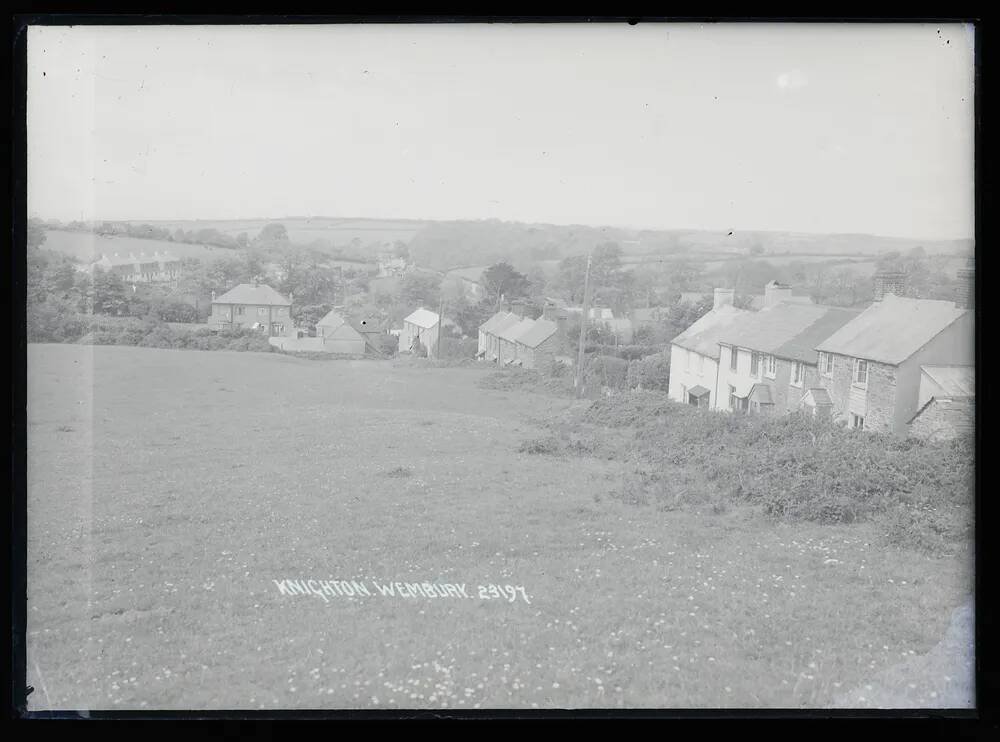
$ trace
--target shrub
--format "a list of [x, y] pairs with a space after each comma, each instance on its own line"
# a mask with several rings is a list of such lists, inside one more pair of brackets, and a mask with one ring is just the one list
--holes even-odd
[[605, 356], [600, 355], [590, 358], [584, 372], [584, 382], [586, 386], [591, 387], [599, 386], [619, 390], [627, 389], [628, 362], [623, 359], [612, 356]]
[[659, 353], [641, 358], [630, 362], [628, 369], [628, 388], [637, 388], [667, 392], [669, 388], [670, 356], [665, 353]]

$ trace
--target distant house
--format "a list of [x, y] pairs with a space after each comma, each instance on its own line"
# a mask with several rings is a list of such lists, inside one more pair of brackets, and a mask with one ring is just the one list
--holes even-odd
[[936, 366], [974, 366], [974, 317], [972, 312], [947, 301], [908, 299], [876, 289], [875, 296], [882, 297], [818, 345], [820, 374], [819, 383], [828, 391], [833, 403], [835, 417], [846, 420], [851, 427], [906, 435], [911, 421], [920, 409], [922, 368]]
[[539, 319], [533, 320], [533, 324], [522, 333], [517, 341], [517, 357], [524, 368], [544, 369], [550, 366], [555, 359], [567, 351], [567, 339], [565, 335], [566, 314], [547, 306]]
[[909, 435], [933, 441], [943, 441], [974, 432], [975, 422], [974, 406], [975, 402], [975, 369], [970, 366], [927, 366], [921, 366], [921, 376], [918, 401], [919, 409], [909, 422]]
[[420, 344], [427, 349], [429, 355], [434, 355], [437, 349], [440, 332], [440, 318], [438, 314], [422, 307], [416, 310], [404, 319], [402, 331], [399, 337], [399, 350], [412, 352], [418, 340]]
[[402, 275], [405, 271], [407, 267], [407, 263], [405, 259], [391, 254], [380, 254], [377, 259], [378, 265], [378, 270], [377, 277], [382, 278]]
[[499, 357], [499, 333], [508, 327], [519, 322], [522, 318], [510, 311], [501, 311], [497, 312], [479, 327], [478, 356], [489, 361], [496, 362]]
[[749, 295], [748, 300], [750, 309], [756, 311], [778, 303], [814, 304], [813, 298], [806, 291], [783, 284], [776, 281], [771, 281], [765, 287], [765, 293], [761, 295]]
[[[780, 301], [755, 312], [751, 312], [724, 329], [720, 337], [719, 374], [716, 395], [717, 409], [775, 413], [782, 414], [800, 409], [808, 392], [823, 385], [819, 384], [818, 355], [814, 347], [858, 315], [856, 310]], [[822, 393], [809, 394], [814, 413], [816, 404], [823, 405]]]
[[367, 342], [365, 336], [360, 333], [340, 314], [333, 310], [316, 323], [316, 332], [317, 338], [322, 338], [324, 350], [331, 353], [360, 355], [366, 352]]
[[269, 336], [284, 337], [293, 337], [295, 333], [291, 317], [292, 301], [267, 285], [255, 283], [256, 284], [240, 284], [216, 299], [213, 291], [211, 314], [207, 323], [216, 330], [232, 329], [253, 329], [261, 331]]
[[535, 321], [529, 318], [519, 318], [518, 321], [498, 333], [498, 364], [502, 366], [507, 365], [523, 365], [523, 357], [519, 357], [519, 343], [522, 336], [534, 325]]
[[155, 251], [151, 253], [144, 252], [123, 254], [115, 253], [103, 255], [90, 266], [99, 267], [107, 272], [116, 274], [124, 281], [131, 283], [150, 283], [176, 280], [180, 276], [181, 268], [181, 259], [169, 252]]
[[715, 290], [713, 308], [671, 341], [668, 397], [674, 401], [711, 408], [716, 407], [716, 394], [721, 334], [738, 319], [749, 313], [732, 305], [734, 290], [721, 288]]

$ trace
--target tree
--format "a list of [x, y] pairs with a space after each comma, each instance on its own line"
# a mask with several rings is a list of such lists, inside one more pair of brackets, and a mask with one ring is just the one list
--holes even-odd
[[480, 282], [485, 288], [487, 298], [492, 302], [493, 306], [498, 307], [502, 296], [511, 299], [526, 297], [529, 293], [530, 283], [525, 275], [515, 270], [509, 263], [502, 261], [489, 266], [481, 275]]
[[255, 242], [288, 242], [289, 238], [286, 227], [282, 224], [278, 223], [272, 223], [264, 226], [256, 237]]
[[429, 308], [437, 308], [440, 297], [441, 276], [435, 274], [415, 271], [405, 275], [401, 281], [399, 295], [402, 302], [407, 306], [413, 307], [422, 306]]
[[249, 242], [248, 236], [246, 232], [240, 232], [236, 237], [236, 243], [239, 247], [244, 248], [248, 246]]
[[[621, 306], [630, 301], [634, 283], [634, 276], [621, 268], [621, 249], [616, 243], [606, 242], [595, 247], [591, 255], [590, 281], [595, 300]], [[560, 263], [553, 286], [565, 296], [569, 302], [576, 304], [582, 302], [586, 272], [587, 260], [586, 255], [576, 255], [563, 259]]]

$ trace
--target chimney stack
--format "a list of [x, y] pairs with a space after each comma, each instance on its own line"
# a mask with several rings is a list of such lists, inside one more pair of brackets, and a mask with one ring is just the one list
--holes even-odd
[[958, 271], [957, 275], [958, 287], [956, 293], [956, 299], [955, 303], [957, 308], [971, 310], [975, 310], [975, 278], [974, 259], [970, 257], [963, 268]]
[[764, 302], [763, 304], [764, 308], [772, 307], [784, 301], [792, 299], [792, 287], [779, 283], [775, 280], [773, 280], [765, 286]]
[[216, 299], [216, 291], [213, 289], [211, 292], [211, 299], [213, 303]]
[[873, 300], [877, 302], [881, 301], [886, 295], [891, 293], [898, 297], [903, 297], [905, 293], [905, 281], [906, 277], [903, 272], [895, 271], [882, 270], [875, 273], [873, 280]]
[[511, 302], [511, 310], [514, 314], [520, 318], [524, 318], [525, 314], [525, 308], [526, 306], [524, 302], [520, 300]]
[[729, 288], [714, 288], [714, 294], [713, 309], [717, 309], [723, 306], [732, 306], [734, 302], [735, 289]]

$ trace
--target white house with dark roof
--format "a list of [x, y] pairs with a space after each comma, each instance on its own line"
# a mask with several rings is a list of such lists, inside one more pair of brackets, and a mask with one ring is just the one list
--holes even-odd
[[715, 289], [713, 308], [671, 341], [668, 397], [674, 401], [712, 408], [716, 407], [716, 393], [719, 367], [720, 339], [722, 332], [740, 318], [750, 313], [732, 306], [734, 294], [733, 289]]
[[819, 354], [820, 384], [830, 393], [835, 418], [845, 419], [851, 427], [907, 435], [909, 424], [919, 409], [922, 368], [937, 366], [974, 366], [974, 314], [952, 302], [903, 298], [887, 292], [881, 300], [877, 301], [815, 347]]
[[763, 412], [786, 413], [800, 409], [804, 402], [810, 402], [814, 412], [824, 405], [823, 393], [815, 392], [805, 399], [808, 391], [819, 388], [816, 345], [859, 314], [857, 310], [780, 301], [755, 312], [749, 312], [719, 332], [720, 353], [716, 397], [718, 409]]
[[399, 350], [405, 352], [412, 352], [415, 348], [417, 341], [427, 349], [429, 355], [434, 356], [437, 350], [440, 333], [440, 318], [437, 313], [421, 307], [404, 318], [402, 331], [399, 336]]
[[499, 333], [521, 320], [520, 316], [510, 311], [501, 311], [496, 313], [480, 326], [478, 340], [478, 355], [484, 359], [495, 363], [499, 357]]
[[216, 330], [235, 329], [252, 329], [257, 330], [271, 337], [294, 337], [295, 331], [291, 316], [292, 301], [265, 284], [240, 284], [218, 297], [212, 294], [212, 310], [208, 320], [209, 326]]

